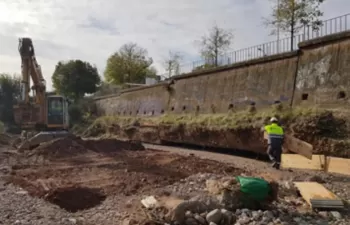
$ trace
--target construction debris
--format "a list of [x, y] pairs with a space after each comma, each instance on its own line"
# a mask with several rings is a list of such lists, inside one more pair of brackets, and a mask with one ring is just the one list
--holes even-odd
[[324, 159], [324, 155], [313, 155], [311, 159], [311, 160], [299, 155], [295, 154], [282, 154], [281, 164], [282, 168], [295, 168], [302, 169], [319, 170], [323, 170], [323, 169], [325, 165]]
[[[193, 153], [177, 151], [173, 153], [154, 150], [147, 150], [138, 142], [122, 141], [109, 139], [87, 140], [71, 137], [66, 137], [43, 144], [31, 151], [32, 156], [39, 155], [46, 158], [45, 165], [40, 161], [28, 161], [28, 152], [20, 153], [10, 157], [17, 158], [9, 163], [6, 151], [0, 151], [1, 168], [8, 167], [12, 170], [0, 170], [1, 179], [8, 184], [0, 186], [0, 220], [5, 224], [24, 224], [28, 221], [33, 224], [79, 224], [83, 225], [96, 224], [122, 224], [150, 224], [171, 224], [176, 221], [186, 225], [199, 225], [263, 224], [317, 224], [328, 223], [345, 224], [349, 223], [348, 215], [343, 212], [312, 212], [306, 202], [298, 196], [292, 184], [294, 179], [303, 180], [317, 176], [317, 171], [295, 172], [271, 170], [264, 162], [217, 154], [216, 161], [198, 157]], [[350, 186], [346, 179], [338, 175], [326, 175], [321, 177], [326, 187], [343, 199], [350, 200]], [[254, 197], [263, 198], [256, 204], [247, 204], [247, 193], [261, 194]], [[253, 188], [250, 192], [246, 192], [248, 180]], [[211, 159], [212, 153], [201, 153]], [[261, 192], [263, 186], [271, 190]], [[50, 215], [43, 218], [39, 215]]]
[[344, 204], [342, 200], [333, 193], [327, 189], [322, 185], [316, 182], [294, 182], [295, 185], [300, 192], [300, 193], [307, 203], [314, 209], [324, 208], [329, 209], [340, 209], [344, 208]]
[[341, 174], [348, 175], [350, 176], [350, 159], [334, 157], [327, 157], [326, 160], [327, 160], [326, 167], [326, 172], [333, 173], [337, 173]]
[[317, 170], [325, 172], [333, 173], [337, 173], [346, 175], [350, 175], [350, 159], [341, 158], [333, 157], [327, 157], [324, 155], [312, 155], [312, 156], [311, 160], [305, 158], [305, 157], [295, 154], [282, 154], [282, 162], [281, 166], [284, 168], [291, 168], [304, 169]]
[[154, 196], [148, 196], [148, 197], [141, 200], [142, 205], [146, 208], [149, 209], [159, 207], [159, 203], [158, 202], [155, 198]]
[[312, 145], [308, 143], [290, 135], [286, 134], [285, 137], [285, 141], [283, 147], [284, 148], [289, 150], [290, 151], [300, 155], [303, 156], [308, 159], [312, 159], [313, 147]]

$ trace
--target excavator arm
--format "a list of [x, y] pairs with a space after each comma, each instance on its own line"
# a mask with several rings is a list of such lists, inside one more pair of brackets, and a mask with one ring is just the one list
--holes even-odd
[[21, 58], [22, 64], [22, 87], [23, 89], [22, 94], [22, 98], [21, 100], [25, 103], [29, 103], [30, 99], [29, 92], [30, 94], [30, 77], [33, 81], [33, 85], [31, 88], [33, 92], [36, 104], [44, 104], [45, 100], [46, 86], [46, 82], [43, 77], [40, 65], [37, 63], [35, 55], [34, 47], [31, 38], [20, 38], [18, 47]]

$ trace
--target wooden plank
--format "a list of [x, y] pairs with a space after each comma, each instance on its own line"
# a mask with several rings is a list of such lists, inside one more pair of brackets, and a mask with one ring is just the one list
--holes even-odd
[[267, 140], [268, 140], [268, 135], [266, 131], [264, 131], [264, 139]]
[[319, 170], [323, 170], [324, 166], [324, 155], [314, 155], [312, 156], [312, 160], [310, 160], [300, 155], [296, 154], [282, 154], [281, 165], [284, 168], [291, 168], [304, 169]]
[[[337, 208], [342, 205], [338, 205], [343, 201], [333, 193], [327, 189], [322, 185], [316, 182], [294, 182], [294, 184], [299, 191], [304, 200], [313, 208], [317, 207], [318, 206], [312, 204], [311, 201], [312, 200], [316, 202], [318, 202], [315, 200], [326, 200], [328, 201], [323, 201], [323, 203], [327, 202], [328, 207], [332, 207], [333, 206]], [[324, 207], [324, 203], [323, 206], [321, 207]]]
[[[291, 152], [293, 152], [303, 156], [309, 159], [312, 159], [313, 146], [310, 144], [306, 142], [294, 137], [291, 135], [285, 134], [285, 138], [283, 147], [284, 151], [288, 150]], [[265, 130], [264, 133], [264, 139], [266, 140], [269, 138]]]
[[350, 175], [350, 159], [341, 158], [333, 157], [327, 157], [327, 172], [343, 174], [346, 175]]
[[313, 146], [310, 144], [306, 142], [287, 134], [285, 135], [285, 139], [283, 147], [293, 152], [303, 156], [309, 159], [312, 159]]

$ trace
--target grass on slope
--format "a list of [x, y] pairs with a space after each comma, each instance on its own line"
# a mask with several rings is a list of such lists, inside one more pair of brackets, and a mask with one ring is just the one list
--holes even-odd
[[192, 127], [205, 127], [209, 129], [222, 128], [229, 128], [233, 129], [237, 128], [254, 127], [259, 127], [268, 122], [269, 118], [272, 116], [278, 117], [282, 123], [288, 123], [299, 117], [310, 117], [318, 115], [326, 111], [314, 108], [305, 108], [283, 109], [270, 108], [272, 109], [261, 110], [254, 113], [248, 112], [248, 111], [232, 112], [224, 114], [202, 114], [198, 115], [190, 114], [164, 114], [160, 116], [152, 117], [134, 117], [112, 116], [104, 116], [96, 119], [89, 128], [90, 130], [97, 126], [99, 129], [107, 128], [114, 124], [118, 124], [120, 126], [128, 126], [136, 123], [152, 125], [172, 125], [177, 126], [183, 124]]

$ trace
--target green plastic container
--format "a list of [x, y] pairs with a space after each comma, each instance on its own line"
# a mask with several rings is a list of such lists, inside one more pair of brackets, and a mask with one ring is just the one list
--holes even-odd
[[270, 190], [270, 186], [268, 182], [263, 179], [251, 177], [247, 177], [237, 176], [236, 178], [240, 184], [240, 188], [241, 192], [245, 195], [246, 200], [253, 200], [258, 202], [262, 202], [263, 201], [268, 197]]

